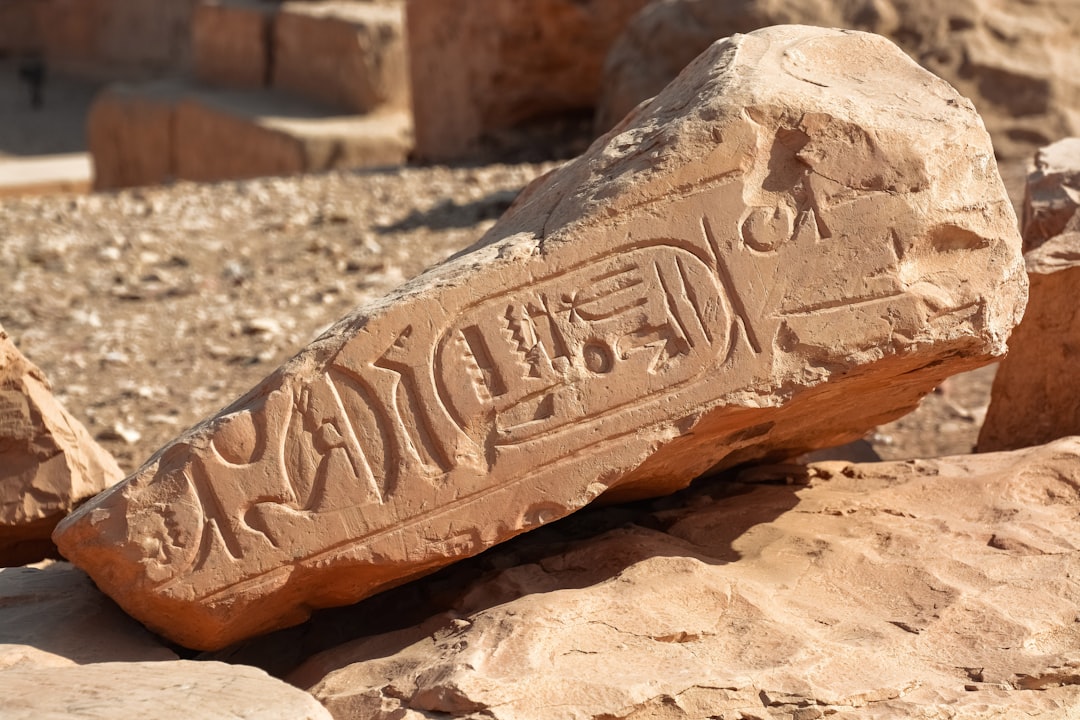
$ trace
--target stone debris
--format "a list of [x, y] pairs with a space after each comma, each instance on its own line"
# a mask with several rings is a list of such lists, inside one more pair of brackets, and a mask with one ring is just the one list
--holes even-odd
[[1037, 152], [1033, 166], [1029, 168], [1025, 189], [1021, 223], [1024, 254], [1061, 235], [1080, 232], [1080, 137], [1061, 140], [1041, 149]]
[[[560, 525], [547, 528], [549, 546], [564, 548], [532, 556], [515, 542], [493, 551], [489, 564], [503, 568], [463, 587], [452, 609], [416, 627], [355, 641], [317, 655], [287, 677], [319, 698], [338, 720], [450, 717], [471, 720], [515, 720], [641, 718], [793, 720], [827, 718], [843, 720], [1070, 718], [1080, 715], [1080, 625], [1076, 621], [1080, 564], [1080, 493], [1080, 439], [1070, 438], [1041, 447], [1010, 453], [866, 464], [835, 462], [805, 466], [806, 484], [744, 484], [722, 479], [664, 499], [630, 522], [592, 538], [559, 542]], [[591, 510], [589, 521], [601, 526], [611, 509]]]
[[144, 628], [121, 611], [113, 601], [96, 589], [85, 573], [64, 562], [47, 561], [37, 566], [0, 569], [0, 672], [9, 668], [56, 667], [93, 663], [177, 660], [177, 656]]
[[996, 171], [988, 137], [971, 105], [881, 37], [795, 26], [768, 29], [715, 44], [661, 95], [577, 160], [532, 184], [481, 242], [376, 302], [358, 309], [235, 403], [166, 446], [126, 482], [87, 504], [54, 534], [60, 550], [131, 614], [178, 643], [207, 650], [305, 619], [313, 608], [349, 604], [565, 515], [599, 496], [624, 500], [672, 492], [706, 470], [763, 457], [782, 457], [859, 438], [867, 429], [905, 413], [943, 378], [999, 356], [1025, 301], [1026, 287], [1013, 214]]
[[978, 439], [977, 449], [981, 452], [1015, 449], [1044, 443], [1069, 435], [1080, 435], [1080, 392], [1076, 390], [1075, 373], [1080, 355], [1080, 308], [1075, 300], [1080, 277], [1080, 139], [1063, 140], [1040, 151], [1028, 181], [1023, 214], [1025, 261], [1030, 283], [1030, 298], [1023, 320], [1010, 337], [1008, 355], [1001, 362], [993, 383], [990, 405]]
[[1080, 94], [1075, 90], [1080, 61], [1075, 41], [1080, 29], [1080, 4], [1069, 0], [969, 0], [957, 3], [936, 3], [923, 0], [848, 0], [844, 2], [793, 0], [654, 0], [630, 21], [606, 58], [601, 92], [596, 104], [596, 128], [601, 132], [613, 126], [639, 102], [659, 92], [688, 63], [716, 39], [784, 22], [868, 30], [894, 39], [910, 56], [972, 100], [983, 118], [1001, 158], [1025, 158], [1037, 147], [1064, 136], [1080, 134]]
[[0, 691], [3, 697], [3, 720], [115, 720], [119, 718], [138, 718], [142, 720], [237, 720], [331, 720], [329, 713], [311, 696], [254, 668], [215, 662], [178, 661], [157, 662], [111, 662], [55, 668], [19, 668], [0, 671]]
[[406, 15], [412, 100], [416, 130], [416, 156], [425, 160], [444, 162], [471, 156], [493, 135], [528, 121], [592, 107], [600, 89], [604, 57], [629, 19], [649, 0], [511, 0], [407, 0]]
[[64, 410], [53, 396], [50, 386], [42, 371], [23, 356], [0, 326], [0, 565], [19, 565], [56, 555], [50, 536], [55, 525], [76, 506], [121, 479], [123, 474], [112, 456], [95, 443], [81, 423]]

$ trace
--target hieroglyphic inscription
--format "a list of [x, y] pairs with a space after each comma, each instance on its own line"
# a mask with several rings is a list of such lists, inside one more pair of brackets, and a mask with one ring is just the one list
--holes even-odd
[[714, 271], [692, 252], [667, 245], [652, 245], [609, 256], [586, 266], [482, 302], [467, 309], [440, 341], [435, 359], [440, 395], [458, 426], [478, 444], [490, 438], [499, 445], [509, 445], [544, 434], [579, 419], [598, 416], [672, 387], [696, 375], [726, 342], [729, 310]]
[[[362, 509], [388, 503], [405, 478], [447, 478], [464, 458], [479, 459], [493, 469], [493, 449], [537, 440], [581, 419], [600, 419], [693, 381], [729, 349], [736, 324], [706, 235], [696, 244], [641, 243], [473, 303], [459, 312], [457, 321], [438, 338], [407, 323], [382, 350], [365, 356], [347, 350], [337, 354], [323, 373], [294, 390], [275, 390], [262, 406], [237, 415], [221, 447], [246, 448], [197, 458], [187, 467], [210, 521], [204, 539], [235, 559], [244, 555], [244, 538], [254, 532], [278, 548], [288, 545], [289, 529], [320, 516], [348, 512], [353, 529], [375, 531]], [[227, 474], [243, 478], [242, 487], [223, 481]], [[463, 492], [475, 492], [498, 480], [493, 478]]]

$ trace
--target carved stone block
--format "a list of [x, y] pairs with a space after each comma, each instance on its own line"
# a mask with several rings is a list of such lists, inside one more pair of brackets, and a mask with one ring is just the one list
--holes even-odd
[[621, 500], [673, 492], [709, 469], [843, 443], [909, 410], [944, 377], [999, 357], [1024, 304], [1026, 285], [1014, 215], [997, 173], [989, 138], [971, 104], [879, 36], [791, 25], [717, 42], [661, 94], [578, 159], [533, 183], [478, 244], [409, 282], [386, 298], [355, 311], [242, 398], [164, 448], [126, 482], [87, 504], [54, 534], [62, 551], [133, 615], [181, 644], [208, 649], [305, 619], [313, 608], [346, 604], [435, 569], [580, 508], [600, 495]]

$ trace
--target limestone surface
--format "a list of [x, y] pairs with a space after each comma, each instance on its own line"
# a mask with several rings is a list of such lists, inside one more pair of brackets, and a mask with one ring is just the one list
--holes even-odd
[[639, 102], [659, 92], [696, 55], [718, 38], [778, 23], [797, 23], [868, 30], [891, 37], [922, 65], [949, 82], [974, 103], [987, 125], [1000, 158], [1026, 158], [1038, 147], [1064, 136], [1080, 134], [1080, 94], [1076, 83], [1080, 72], [1080, 55], [1075, 50], [1075, 40], [1080, 29], [1080, 5], [1072, 0], [966, 0], [948, 3], [907, 0], [654, 0], [629, 22], [606, 59], [596, 117], [598, 131], [612, 127]]
[[1080, 308], [1075, 300], [1080, 284], [1080, 232], [1066, 232], [1046, 241], [1025, 254], [1030, 283], [1030, 300], [1022, 322], [1018, 325], [1009, 341], [1009, 353], [1002, 361], [994, 379], [989, 408], [978, 438], [977, 449], [982, 452], [1020, 448], [1043, 443], [1069, 435], [1080, 435], [1080, 392], [1077, 388], [1075, 374], [1080, 358]]
[[1080, 233], [1080, 137], [1061, 140], [1039, 150], [1027, 177], [1022, 215], [1022, 228], [1023, 248], [1025, 253], [1062, 234]]
[[[750, 720], [1068, 719], [1080, 716], [1080, 625], [1076, 622], [1080, 495], [1080, 439], [1069, 438], [1050, 445], [1009, 453], [869, 464], [838, 462], [775, 468], [769, 483], [716, 481], [663, 501], [625, 526], [535, 558], [515, 546], [496, 550], [491, 563], [504, 569], [464, 588], [454, 608], [423, 626], [356, 641], [318, 655], [288, 678], [313, 692], [338, 720], [379, 720], [451, 717], [472, 720], [516, 720], [636, 718]], [[759, 481], [771, 477], [766, 468], [754, 469]], [[592, 521], [601, 524], [606, 510], [594, 512]]]
[[844, 443], [909, 410], [944, 377], [998, 357], [1025, 301], [1026, 287], [1014, 215], [998, 177], [988, 137], [971, 105], [884, 39], [867, 34], [791, 26], [717, 42], [671, 87], [582, 157], [533, 183], [477, 245], [348, 316], [249, 393], [161, 450], [124, 484], [87, 504], [53, 535], [63, 552], [130, 613], [181, 644], [207, 649], [303, 620], [312, 608], [351, 603], [565, 515], [597, 498], [628, 499], [672, 492], [708, 469]]
[[39, 565], [0, 569], [0, 671], [13, 667], [58, 667], [91, 663], [177, 660], [176, 654], [119, 609], [116, 604], [96, 588], [85, 573], [67, 563], [47, 561]]
[[111, 662], [55, 668], [19, 668], [0, 671], [0, 693], [3, 697], [4, 720], [115, 720], [119, 718], [139, 718], [143, 720], [185, 720], [189, 718], [204, 720], [330, 720], [328, 712], [309, 695], [254, 668], [214, 662], [167, 661], [163, 662]]
[[0, 565], [19, 565], [56, 555], [50, 536], [55, 525], [77, 505], [121, 479], [123, 474], [113, 458], [93, 440], [79, 421], [66, 412], [55, 398], [42, 371], [23, 356], [0, 326]]

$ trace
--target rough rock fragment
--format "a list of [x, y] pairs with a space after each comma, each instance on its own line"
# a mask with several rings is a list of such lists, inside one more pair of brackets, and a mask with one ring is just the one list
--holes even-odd
[[1040, 149], [1036, 155], [1034, 165], [1030, 168], [1025, 188], [1021, 227], [1024, 253], [1028, 252], [1059, 235], [1071, 233], [1080, 233], [1080, 138], [1067, 138]]
[[986, 363], [1000, 353], [1027, 295], [1014, 214], [1001, 186], [987, 135], [971, 105], [880, 37], [852, 32], [783, 26], [717, 43], [652, 103], [580, 158], [532, 184], [479, 244], [423, 274], [383, 300], [356, 310], [240, 400], [161, 450], [122, 486], [95, 499], [55, 532], [59, 548], [129, 612], [181, 644], [208, 649], [305, 619], [311, 608], [349, 603], [469, 555], [580, 508], [599, 495], [622, 499], [668, 493], [710, 468], [839, 444], [907, 411], [945, 376]]
[[[515, 565], [466, 587], [451, 610], [416, 628], [356, 641], [315, 656], [288, 678], [320, 699], [338, 720], [447, 717], [475, 720], [544, 720], [549, 717], [784, 720], [825, 717], [843, 720], [1070, 718], [1080, 715], [1080, 625], [1075, 621], [1080, 567], [1080, 493], [1080, 439], [1010, 453], [873, 464], [821, 463], [804, 468], [798, 484], [703, 483], [627, 526], [572, 544], [569, 549]], [[517, 542], [507, 545], [504, 560], [515, 556]], [[598, 525], [609, 509], [592, 511]]]
[[1025, 158], [1037, 147], [1058, 138], [1080, 133], [1080, 55], [1074, 50], [1080, 26], [1080, 4], [1070, 0], [966, 0], [949, 4], [921, 0], [745, 0], [654, 0], [630, 21], [606, 58], [596, 117], [598, 131], [610, 128], [638, 103], [660, 91], [696, 55], [718, 38], [778, 23], [798, 23], [869, 30], [892, 38], [923, 66], [943, 78], [976, 104], [1002, 158]]
[[123, 474], [113, 458], [93, 440], [82, 425], [57, 402], [42, 371], [25, 358], [0, 327], [0, 565], [20, 565], [56, 555], [50, 536], [55, 525], [78, 504], [121, 479]]
[[136, 622], [126, 615], [107, 597], [95, 588], [85, 573], [67, 563], [47, 561], [40, 566], [0, 569], [0, 671], [12, 667], [46, 666], [53, 667], [92, 663], [176, 660], [177, 656]]
[[3, 698], [3, 717], [7, 720], [115, 720], [119, 718], [138, 718], [142, 720], [181, 720], [191, 718], [206, 720], [330, 720], [328, 712], [308, 694], [253, 668], [214, 662], [166, 661], [162, 662], [113, 662], [55, 668], [19, 668], [0, 671], [0, 694]]
[[1009, 353], [1001, 363], [994, 378], [989, 407], [978, 437], [977, 450], [983, 452], [1021, 448], [1080, 433], [1080, 392], [1076, 385], [1076, 370], [1080, 361], [1080, 308], [1076, 302], [1077, 290], [1080, 286], [1080, 233], [1066, 233], [1048, 241], [1026, 255], [1030, 284], [1030, 299], [1023, 321], [1018, 325], [1009, 341]]

